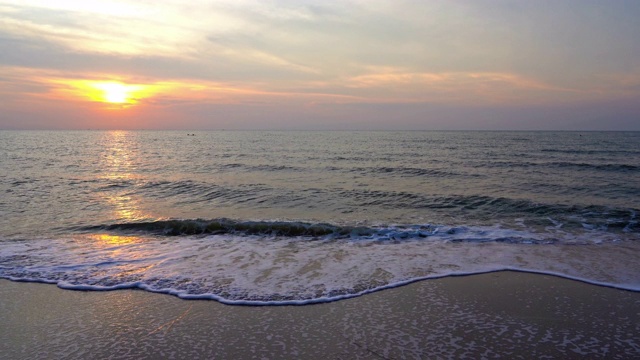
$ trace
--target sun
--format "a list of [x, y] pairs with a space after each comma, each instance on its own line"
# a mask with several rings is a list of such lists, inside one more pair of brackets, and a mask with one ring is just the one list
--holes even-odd
[[101, 91], [101, 93], [98, 100], [104, 102], [115, 104], [134, 104], [136, 101], [132, 94], [139, 90], [139, 86], [133, 85], [128, 85], [117, 82], [100, 82], [93, 84], [95, 88]]
[[104, 98], [107, 102], [116, 103], [126, 103], [129, 97], [129, 90], [124, 85], [116, 83], [108, 83], [101, 86], [104, 93]]
[[154, 98], [163, 95], [180, 92], [179, 88], [183, 89], [182, 93], [199, 89], [197, 85], [168, 82], [155, 82], [149, 83], [127, 82], [119, 77], [107, 77], [103, 80], [99, 79], [54, 79], [51, 82], [57, 85], [56, 92], [63, 98], [67, 99], [71, 98], [88, 100], [99, 106], [99, 108], [107, 110], [124, 110], [142, 105], [154, 104]]

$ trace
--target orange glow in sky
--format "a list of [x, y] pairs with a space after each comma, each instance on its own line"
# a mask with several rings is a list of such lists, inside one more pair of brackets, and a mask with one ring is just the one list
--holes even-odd
[[54, 91], [65, 98], [83, 99], [98, 103], [102, 103], [108, 105], [118, 105], [112, 108], [126, 108], [137, 104], [141, 101], [155, 95], [161, 90], [161, 86], [150, 84], [132, 84], [114, 80], [94, 80], [54, 79], [48, 81], [55, 84]]
[[45, 77], [38, 80], [48, 84], [51, 88], [51, 92], [54, 96], [63, 101], [70, 100], [83, 100], [98, 104], [102, 104], [102, 108], [111, 109], [122, 109], [154, 103], [156, 106], [160, 103], [168, 101], [173, 103], [180, 102], [214, 101], [221, 102], [231, 101], [232, 95], [239, 96], [247, 96], [257, 93], [249, 89], [238, 89], [215, 83], [170, 81], [162, 82], [135, 83], [124, 80], [101, 80], [97, 77], [93, 79], [72, 79], [55, 77], [50, 79]]
[[75, 94], [80, 95], [91, 100], [91, 101], [119, 105], [125, 107], [134, 105], [144, 98], [150, 97], [153, 93], [152, 86], [148, 85], [132, 84], [128, 84], [117, 81], [98, 81], [80, 80], [78, 81], [72, 81], [68, 82]]

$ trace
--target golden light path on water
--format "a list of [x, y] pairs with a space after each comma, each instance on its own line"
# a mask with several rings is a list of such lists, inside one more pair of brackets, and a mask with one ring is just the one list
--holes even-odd
[[[117, 186], [121, 182], [135, 181], [137, 177], [133, 172], [135, 168], [134, 159], [137, 156], [135, 146], [132, 142], [136, 140], [128, 132], [122, 131], [112, 131], [105, 134], [104, 142], [105, 146], [104, 152], [100, 159], [102, 163], [101, 168], [105, 169], [101, 177], [110, 182], [113, 186]], [[140, 210], [140, 202], [134, 195], [121, 191], [103, 192], [104, 199], [113, 209], [113, 218], [123, 222], [129, 222], [151, 217], [150, 215]]]
[[91, 239], [102, 244], [111, 246], [116, 245], [121, 245], [132, 244], [140, 242], [142, 238], [135, 236], [126, 236], [107, 234], [92, 234], [87, 237]]

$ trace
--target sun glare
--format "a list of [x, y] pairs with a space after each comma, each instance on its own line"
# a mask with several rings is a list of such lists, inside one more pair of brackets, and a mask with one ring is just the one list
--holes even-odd
[[116, 104], [134, 104], [136, 100], [133, 95], [135, 92], [140, 90], [140, 86], [134, 85], [127, 85], [116, 82], [101, 82], [93, 84], [94, 87], [102, 92], [96, 100]]
[[151, 96], [157, 92], [156, 85], [129, 84], [112, 80], [105, 81], [87, 80], [63, 80], [59, 82], [65, 85], [61, 92], [78, 97], [87, 98], [94, 102], [110, 105], [106, 108], [115, 109], [120, 109], [129, 107], [135, 105], [140, 101]]
[[128, 99], [129, 95], [129, 91], [124, 85], [116, 83], [107, 83], [97, 87], [104, 91], [104, 98], [107, 102], [116, 103], [126, 103]]
[[[128, 83], [117, 78], [118, 80], [63, 79], [55, 79], [50, 81], [58, 86], [54, 87], [56, 93], [62, 98], [68, 99], [72, 98], [88, 100], [96, 104], [101, 108], [107, 110], [121, 110], [141, 105], [158, 104], [157, 98], [179, 98], [200, 99], [204, 97], [211, 98], [211, 87], [198, 83], [170, 82], [140, 83]], [[215, 87], [216, 94], [221, 92], [220, 87]]]

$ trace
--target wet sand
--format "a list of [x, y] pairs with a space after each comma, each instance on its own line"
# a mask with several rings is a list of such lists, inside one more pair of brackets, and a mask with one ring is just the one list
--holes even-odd
[[619, 359], [640, 358], [640, 293], [596, 286], [551, 276], [513, 272], [498, 272], [486, 274], [424, 281], [347, 300], [318, 305], [267, 307], [230, 306], [210, 301], [182, 300], [172, 296], [135, 290], [92, 292], [62, 290], [53, 285], [0, 281], [0, 356], [4, 359], [60, 359], [64, 358], [103, 359], [213, 358], [221, 359], [352, 359], [525, 358], [596, 358]]

